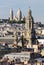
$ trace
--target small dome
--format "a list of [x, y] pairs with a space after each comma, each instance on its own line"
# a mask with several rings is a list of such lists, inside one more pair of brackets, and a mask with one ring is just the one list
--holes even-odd
[[14, 10], [10, 9], [10, 20], [13, 20], [13, 11]]
[[21, 12], [20, 7], [17, 12], [17, 14], [20, 14]]
[[20, 9], [20, 7], [17, 12], [17, 18], [20, 19], [22, 18], [22, 13]]
[[13, 9], [10, 9], [10, 15], [13, 11]]

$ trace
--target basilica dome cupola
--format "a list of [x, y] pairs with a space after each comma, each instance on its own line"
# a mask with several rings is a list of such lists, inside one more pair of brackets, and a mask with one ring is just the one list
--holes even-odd
[[20, 7], [17, 12], [17, 16], [18, 20], [21, 20], [22, 16], [22, 11], [21, 13]]

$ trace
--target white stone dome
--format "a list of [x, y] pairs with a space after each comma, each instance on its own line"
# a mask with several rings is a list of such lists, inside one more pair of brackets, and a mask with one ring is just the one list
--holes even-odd
[[13, 18], [13, 11], [14, 10], [10, 9], [10, 20], [14, 19]]
[[17, 14], [18, 21], [19, 19], [20, 21], [22, 17], [22, 13], [20, 9], [18, 9]]

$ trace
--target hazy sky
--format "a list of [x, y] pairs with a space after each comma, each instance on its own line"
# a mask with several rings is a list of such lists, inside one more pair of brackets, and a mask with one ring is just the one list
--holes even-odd
[[32, 14], [34, 18], [35, 21], [42, 21], [40, 22], [44, 23], [44, 0], [0, 0], [0, 18], [8, 18], [9, 16], [9, 12], [11, 8], [13, 9], [14, 13], [15, 16], [18, 9], [19, 8], [20, 8], [23, 14], [26, 15], [27, 15], [28, 8], [30, 7], [31, 11], [32, 9]]

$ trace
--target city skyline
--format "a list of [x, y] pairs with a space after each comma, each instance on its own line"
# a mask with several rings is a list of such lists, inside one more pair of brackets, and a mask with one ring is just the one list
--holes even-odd
[[44, 11], [44, 1], [43, 0], [39, 1], [41, 0], [37, 1], [39, 0], [34, 1], [36, 0], [27, 0], [29, 1], [25, 0], [20, 1], [22, 0], [17, 1], [19, 0], [2, 0], [4, 1], [0, 0], [0, 18], [8, 18], [9, 16], [10, 9], [12, 8], [14, 12], [14, 14], [15, 16], [18, 9], [19, 7], [21, 10], [23, 15], [27, 16], [27, 15], [28, 10], [29, 6], [32, 11], [32, 14], [34, 18], [35, 21], [42, 21], [40, 22], [44, 23], [44, 13], [43, 15]]

